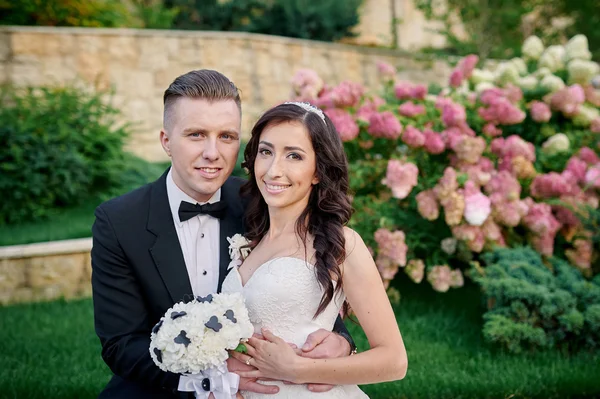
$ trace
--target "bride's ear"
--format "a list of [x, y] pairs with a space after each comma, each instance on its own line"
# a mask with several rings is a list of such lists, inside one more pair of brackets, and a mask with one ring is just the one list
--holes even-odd
[[319, 180], [317, 176], [316, 177], [316, 173], [311, 183], [313, 185], [315, 185], [319, 183]]

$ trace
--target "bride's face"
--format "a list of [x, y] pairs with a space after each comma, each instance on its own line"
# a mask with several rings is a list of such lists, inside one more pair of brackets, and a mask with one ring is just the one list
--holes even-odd
[[316, 174], [316, 156], [306, 127], [298, 121], [290, 121], [268, 126], [261, 133], [254, 169], [258, 187], [267, 205], [272, 208], [297, 207], [301, 212], [307, 205], [313, 184], [319, 183]]

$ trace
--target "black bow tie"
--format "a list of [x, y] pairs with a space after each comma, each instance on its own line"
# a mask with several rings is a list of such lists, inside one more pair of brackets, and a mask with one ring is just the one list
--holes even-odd
[[179, 208], [178, 213], [181, 222], [186, 221], [200, 214], [206, 214], [215, 218], [222, 219], [225, 215], [225, 211], [227, 207], [226, 203], [221, 201], [213, 203], [208, 203], [203, 205], [197, 204], [192, 204], [186, 201], [182, 201]]

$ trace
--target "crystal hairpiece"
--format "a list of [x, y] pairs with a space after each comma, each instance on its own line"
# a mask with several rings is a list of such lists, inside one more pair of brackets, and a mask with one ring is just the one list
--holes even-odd
[[292, 104], [304, 109], [305, 111], [316, 113], [325, 123], [325, 117], [323, 111], [318, 108], [314, 106], [307, 102], [286, 102], [283, 104]]

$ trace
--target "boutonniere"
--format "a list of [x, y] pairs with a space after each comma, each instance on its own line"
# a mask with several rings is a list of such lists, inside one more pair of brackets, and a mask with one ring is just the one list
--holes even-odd
[[246, 258], [251, 251], [250, 246], [248, 248], [249, 242], [242, 234], [236, 234], [231, 237], [227, 237], [229, 244], [229, 254], [231, 260], [241, 261]]

